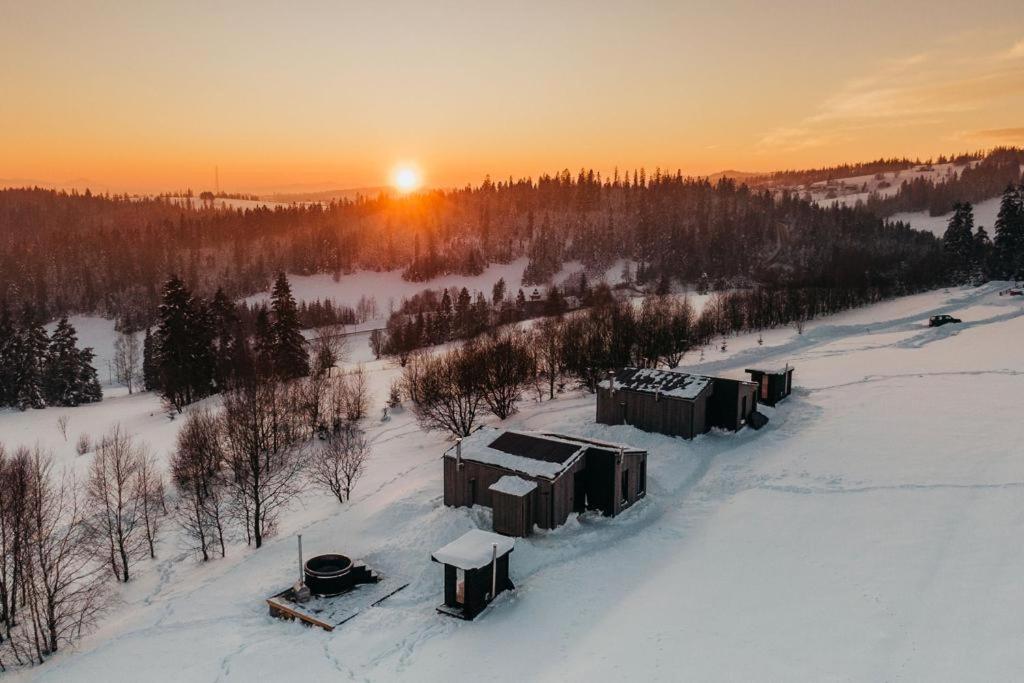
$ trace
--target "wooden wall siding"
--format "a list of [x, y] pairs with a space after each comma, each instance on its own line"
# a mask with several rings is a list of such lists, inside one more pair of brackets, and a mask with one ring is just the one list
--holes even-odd
[[493, 530], [497, 533], [509, 536], [524, 537], [530, 535], [534, 523], [533, 502], [536, 490], [529, 494], [522, 496], [494, 492], [492, 497], [493, 505]]
[[599, 389], [597, 400], [597, 422], [604, 424], [628, 424], [643, 430], [687, 438], [706, 432], [710, 428], [707, 422], [707, 404], [710, 392], [706, 391], [693, 400], [687, 400], [622, 389], [613, 392], [609, 389]]
[[[476, 504], [492, 508], [494, 532], [513, 536], [525, 536], [531, 533], [534, 524], [543, 529], [550, 529], [563, 525], [577, 509], [576, 492], [576, 475], [580, 472], [584, 482], [586, 500], [578, 501], [581, 506], [585, 503], [588, 509], [600, 509], [604, 515], [614, 516], [639, 499], [639, 480], [641, 473], [641, 463], [646, 462], [646, 452], [626, 452], [621, 462], [617, 462], [618, 451], [590, 447], [584, 455], [566, 469], [553, 481], [538, 477], [531, 477], [474, 461], [464, 460], [460, 469], [453, 458], [444, 458], [444, 505], [457, 507], [469, 505], [470, 482], [476, 479]], [[488, 487], [503, 476], [511, 473], [535, 482], [537, 487], [529, 496], [519, 497], [490, 491]], [[623, 468], [629, 471], [629, 485], [624, 504], [621, 488], [621, 479]]]
[[[792, 382], [793, 368], [790, 368], [785, 374], [765, 374], [758, 372], [751, 372], [751, 380], [759, 384], [759, 393], [760, 401], [766, 405], [773, 406], [778, 402], [790, 395], [792, 388]], [[768, 390], [766, 395], [760, 391], [761, 383], [765, 381], [766, 379], [768, 383]]]
[[[750, 414], [755, 411], [759, 386], [755, 384], [735, 380], [717, 379], [714, 382], [714, 391], [707, 404], [708, 413], [707, 418], [708, 425], [735, 431], [743, 427]], [[743, 400], [746, 396], [746, 411], [743, 410]]]

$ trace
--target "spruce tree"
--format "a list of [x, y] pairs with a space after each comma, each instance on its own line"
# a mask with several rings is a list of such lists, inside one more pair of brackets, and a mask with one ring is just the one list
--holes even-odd
[[62, 317], [50, 338], [48, 353], [43, 368], [43, 387], [45, 400], [48, 405], [61, 406], [78, 406], [80, 371], [80, 356], [77, 347], [77, 333], [66, 317]]
[[48, 349], [48, 339], [45, 331], [36, 316], [33, 309], [26, 307], [23, 313], [20, 328], [16, 336], [16, 348], [15, 352], [16, 370], [14, 389], [16, 393], [15, 404], [21, 411], [30, 408], [39, 409], [45, 407], [43, 387], [43, 371]]
[[301, 333], [296, 303], [292, 295], [289, 282], [282, 271], [278, 276], [272, 291], [272, 304], [273, 320], [271, 326], [273, 345], [273, 365], [275, 373], [281, 378], [293, 378], [309, 375], [309, 361], [304, 338]]
[[17, 332], [9, 309], [5, 302], [0, 309], [0, 407], [13, 405], [16, 398], [15, 385], [17, 364], [16, 359], [17, 340], [16, 336]]
[[958, 283], [965, 282], [969, 273], [973, 270], [973, 258], [975, 250], [973, 212], [971, 204], [966, 202], [954, 204], [954, 212], [950, 219], [943, 237], [943, 245], [948, 255], [954, 281]]
[[152, 355], [157, 372], [157, 379], [163, 396], [179, 412], [187, 405], [213, 392], [213, 356], [211, 348], [208, 317], [202, 307], [194, 299], [182, 280], [173, 275], [164, 286], [158, 315], [159, 320], [152, 344]]
[[1011, 185], [1003, 193], [999, 211], [995, 224], [994, 242], [997, 266], [1000, 277], [1013, 278], [1024, 275], [1024, 199], [1021, 188], [1016, 188]]
[[102, 391], [93, 362], [95, 355], [91, 346], [78, 350], [78, 370], [76, 396], [77, 404], [97, 402], [102, 400]]
[[255, 320], [254, 343], [255, 364], [259, 374], [272, 374], [273, 370], [274, 338], [268, 310], [265, 306], [261, 306], [257, 312]]

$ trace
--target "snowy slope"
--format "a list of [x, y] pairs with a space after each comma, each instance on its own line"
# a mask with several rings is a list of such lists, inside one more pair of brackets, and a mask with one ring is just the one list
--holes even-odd
[[[559, 529], [516, 542], [510, 569], [517, 586], [474, 622], [461, 622], [433, 612], [441, 597], [441, 569], [428, 555], [472, 527], [489, 528], [487, 510], [446, 509], [441, 505], [441, 437], [420, 432], [406, 412], [385, 423], [369, 422], [374, 462], [348, 505], [311, 493], [283, 521], [280, 535], [257, 553], [235, 543], [227, 559], [199, 566], [167, 535], [156, 562], [144, 564], [97, 632], [41, 668], [8, 675], [11, 680], [88, 681], [177, 680], [586, 680], [1013, 679], [1024, 665], [1021, 567], [1024, 562], [1024, 467], [1018, 397], [1024, 388], [1024, 362], [1017, 341], [1024, 337], [1024, 302], [996, 295], [999, 283], [979, 288], [930, 292], [815, 321], [799, 336], [791, 328], [766, 332], [763, 346], [747, 335], [684, 360], [688, 370], [739, 376], [752, 362], [795, 363], [797, 390], [761, 432], [713, 433], [688, 442], [621, 427], [595, 426], [593, 397], [574, 393], [540, 405], [528, 401], [507, 426], [573, 432], [650, 449], [648, 498], [614, 520], [588, 515]], [[409, 588], [331, 634], [269, 619], [261, 599], [292, 580], [296, 531], [303, 532], [307, 552], [340, 551], [363, 558], [382, 573], [411, 582]], [[165, 455], [178, 424], [152, 412], [157, 401], [145, 394], [72, 410], [72, 430], [122, 420]], [[9, 444], [39, 440], [66, 462], [81, 463], [52, 427], [60, 409], [0, 413], [0, 439]], [[381, 398], [398, 370], [383, 362], [367, 364], [374, 393]], [[965, 324], [929, 330], [927, 315], [955, 311]]]
[[[901, 212], [889, 217], [894, 221], [902, 221], [908, 223], [912, 228], [929, 232], [941, 237], [947, 228], [952, 212], [941, 216], [932, 216], [926, 211], [919, 212]], [[989, 233], [990, 239], [993, 235], [995, 223], [1001, 203], [1001, 197], [994, 197], [975, 204], [973, 208], [975, 226], [984, 226]]]

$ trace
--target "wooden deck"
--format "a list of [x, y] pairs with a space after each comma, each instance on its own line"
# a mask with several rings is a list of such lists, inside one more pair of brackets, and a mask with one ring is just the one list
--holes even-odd
[[342, 594], [331, 597], [312, 596], [306, 603], [295, 603], [293, 589], [289, 588], [274, 595], [266, 600], [270, 615], [282, 619], [295, 620], [330, 631], [352, 619], [364, 610], [377, 605], [409, 585], [393, 579], [383, 578], [379, 583], [361, 584]]

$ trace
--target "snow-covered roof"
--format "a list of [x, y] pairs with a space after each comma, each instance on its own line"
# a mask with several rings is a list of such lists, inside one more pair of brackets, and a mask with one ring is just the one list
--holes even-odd
[[777, 375], [785, 373], [794, 369], [794, 367], [788, 364], [784, 366], [766, 367], [758, 367], [745, 369], [745, 372], [750, 373], [756, 373]]
[[489, 487], [490, 491], [521, 497], [527, 495], [537, 488], [537, 484], [533, 482], [514, 475], [505, 475]]
[[432, 558], [438, 562], [465, 570], [478, 569], [490, 564], [496, 546], [496, 551], [498, 558], [513, 550], [514, 544], [513, 538], [478, 529], [473, 529], [433, 553]]
[[[577, 460], [588, 446], [584, 443], [548, 434], [495, 429], [483, 427], [462, 440], [461, 457], [465, 460], [491, 465], [532, 477], [554, 478]], [[457, 447], [451, 447], [444, 455], [449, 458], [457, 458]]]
[[[615, 388], [641, 392], [655, 393], [668, 397], [691, 400], [696, 398], [714, 381], [710, 377], [674, 371], [645, 368], [625, 368], [614, 376]], [[610, 380], [604, 380], [598, 385], [604, 388], [611, 388]]]

